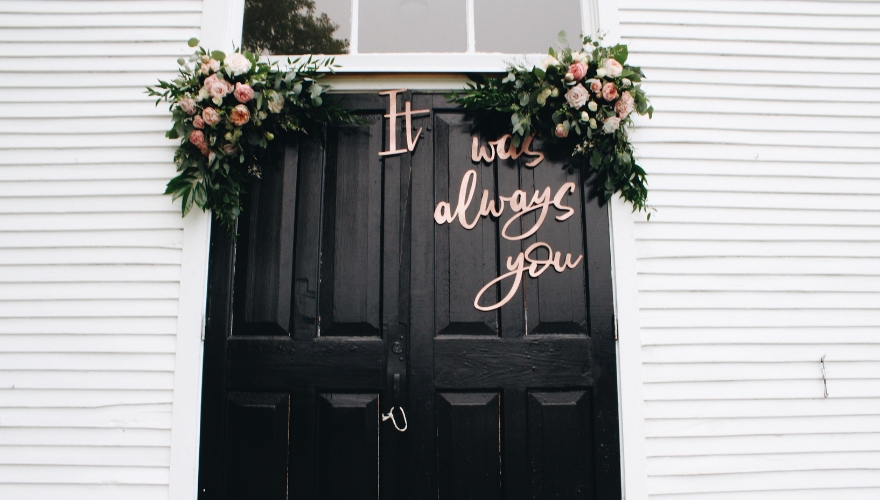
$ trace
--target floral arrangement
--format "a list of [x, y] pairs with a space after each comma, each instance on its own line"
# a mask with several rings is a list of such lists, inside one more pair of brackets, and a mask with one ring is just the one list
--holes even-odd
[[[654, 111], [639, 84], [644, 75], [640, 68], [626, 65], [628, 50], [626, 45], [604, 46], [590, 37], [583, 37], [583, 50], [575, 51], [565, 47], [558, 52], [552, 48], [543, 63], [534, 67], [525, 64], [511, 65], [506, 77], [471, 76], [473, 82], [461, 93], [446, 97], [496, 123], [505, 123], [516, 146], [533, 133], [551, 138], [550, 144], [568, 154], [566, 165], [570, 170], [580, 165], [597, 176], [595, 187], [608, 200], [616, 192], [633, 204], [633, 210], [647, 210], [646, 173], [635, 161], [627, 133], [634, 113], [651, 116]], [[564, 41], [564, 33], [560, 33], [560, 41]]]
[[321, 73], [335, 69], [333, 59], [298, 58], [289, 61], [286, 69], [261, 61], [253, 53], [237, 51], [228, 55], [218, 51], [210, 52], [198, 45], [198, 39], [190, 39], [189, 46], [198, 48], [188, 60], [178, 59], [180, 75], [170, 82], [160, 80], [157, 87], [147, 87], [147, 93], [169, 103], [174, 124], [165, 137], [181, 140], [174, 157], [179, 174], [168, 182], [165, 193], [182, 200], [182, 216], [186, 215], [194, 204], [204, 210], [210, 210], [231, 232], [242, 208], [241, 197], [248, 182], [260, 176], [269, 143], [282, 132], [309, 135], [321, 144], [324, 123], [351, 123], [355, 118], [333, 101], [322, 97], [327, 89], [318, 83]]

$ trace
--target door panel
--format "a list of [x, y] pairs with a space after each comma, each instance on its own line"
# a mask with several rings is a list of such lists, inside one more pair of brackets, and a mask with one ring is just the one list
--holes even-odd
[[378, 394], [338, 394], [320, 394], [318, 402], [319, 448], [317, 470], [318, 474], [319, 498], [330, 500], [343, 499], [355, 500], [376, 498], [379, 486], [379, 464], [378, 433], [379, 417]]
[[[439, 335], [498, 335], [499, 327], [498, 313], [494, 311], [484, 312], [473, 308], [473, 296], [484, 284], [497, 277], [497, 223], [485, 220], [469, 231], [457, 223], [441, 225], [436, 228], [436, 328]], [[472, 165], [471, 159], [471, 143], [459, 139], [468, 134], [470, 125], [461, 113], [437, 115], [434, 120], [435, 161], [447, 168], [435, 168], [435, 191], [434, 198], [449, 201], [454, 208], [459, 196], [462, 178], [466, 171], [474, 168], [477, 176], [475, 198], [466, 213], [468, 223], [478, 216], [480, 196], [485, 188], [494, 200], [496, 196], [494, 169]], [[485, 300], [490, 303], [497, 301], [496, 289], [485, 294]]]
[[530, 498], [535, 500], [552, 499], [594, 498], [590, 471], [592, 470], [591, 443], [591, 415], [590, 394], [584, 391], [568, 392], [530, 392], [528, 403], [528, 422], [530, 481]]
[[[387, 96], [355, 95], [341, 97], [341, 102], [361, 115], [363, 123], [328, 130], [325, 149], [309, 141], [287, 143], [252, 188], [234, 240], [216, 225], [213, 233], [205, 353], [200, 479], [200, 499], [266, 498], [497, 499], [577, 498], [619, 500], [620, 486], [615, 354], [607, 208], [584, 195], [588, 180], [562, 170], [562, 160], [547, 158], [535, 168], [525, 167], [526, 158], [474, 162], [471, 157], [473, 136], [484, 146], [496, 138], [472, 131], [472, 119], [440, 96], [400, 92], [396, 108], [431, 109], [431, 113], [412, 117], [412, 132], [423, 129], [413, 153], [379, 157], [388, 143]], [[538, 232], [518, 241], [503, 237], [502, 228], [513, 214], [508, 206], [500, 217], [483, 217], [467, 230], [458, 223], [436, 224], [433, 215], [439, 201], [457, 205], [463, 176], [474, 170], [475, 193], [463, 217], [469, 224], [475, 222], [484, 190], [495, 203], [521, 189], [528, 200], [550, 188], [552, 196], [569, 181], [576, 187], [561, 198], [573, 214], [566, 220], [555, 219], [566, 212], [550, 207]], [[482, 286], [509, 271], [507, 264], [538, 241], [563, 255], [584, 256], [573, 269], [524, 277], [505, 305], [489, 312], [476, 309], [473, 302]], [[520, 235], [537, 224], [537, 211], [511, 222], [507, 235]], [[486, 291], [480, 304], [495, 304], [512, 289], [508, 279]], [[396, 125], [397, 144], [408, 143], [402, 120]], [[530, 254], [537, 260], [549, 256], [546, 246]], [[393, 410], [400, 431], [384, 416]]]
[[440, 393], [437, 397], [437, 420], [438, 466], [440, 481], [439, 498], [451, 500], [482, 500], [497, 499], [501, 497], [500, 416], [500, 395], [496, 393]]
[[[583, 261], [576, 267], [561, 273], [549, 270], [542, 274], [539, 279], [525, 279], [524, 284], [528, 325], [527, 330], [529, 334], [587, 334], [589, 327], [588, 322], [587, 283], [586, 266]], [[561, 261], [570, 253], [573, 259], [584, 254], [583, 231], [583, 213], [581, 201], [582, 191], [578, 185], [574, 193], [566, 193], [562, 198], [564, 204], [575, 211], [566, 221], [559, 221], [555, 218], [566, 213], [550, 208], [539, 230], [535, 235], [524, 240], [524, 248], [539, 241], [546, 243], [556, 252], [560, 252]], [[536, 168], [521, 168], [522, 188], [526, 193], [543, 192], [549, 187], [551, 196], [555, 196], [565, 183], [577, 179], [577, 175], [570, 174], [563, 167], [563, 162], [552, 158], [547, 158]], [[539, 218], [538, 213], [534, 212], [525, 217], [525, 226], [531, 229]], [[549, 252], [542, 247], [535, 253], [538, 258], [548, 258]]]
[[257, 497], [266, 499], [281, 500], [286, 498], [287, 488], [287, 465], [288, 443], [287, 439], [290, 399], [287, 394], [244, 393], [232, 392], [228, 399], [228, 417], [227, 454], [230, 459], [227, 464], [227, 482], [228, 498], [250, 498]]
[[382, 281], [381, 269], [382, 265], [381, 250], [383, 229], [382, 178], [382, 163], [373, 157], [382, 147], [381, 121], [375, 120], [364, 126], [343, 127], [331, 133], [325, 170], [323, 217], [323, 243], [321, 249], [321, 336], [379, 336], [381, 320], [380, 304]]

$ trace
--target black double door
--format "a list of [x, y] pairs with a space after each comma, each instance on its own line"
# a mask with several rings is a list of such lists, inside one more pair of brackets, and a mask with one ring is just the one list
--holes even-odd
[[[424, 129], [412, 153], [379, 157], [388, 145], [388, 97], [363, 94], [343, 97], [343, 102], [367, 120], [366, 124], [329, 130], [324, 150], [307, 141], [287, 144], [253, 187], [235, 239], [216, 226], [212, 237], [204, 368], [199, 483], [201, 499], [384, 499], [591, 499], [616, 500], [621, 497], [616, 375], [607, 209], [585, 196], [583, 180], [562, 170], [560, 162], [548, 157], [534, 169], [524, 166], [532, 157], [473, 162], [471, 123], [466, 115], [437, 95], [400, 93], [397, 110], [410, 100], [413, 108], [432, 110], [413, 119], [413, 129]], [[536, 235], [514, 241], [501, 237], [502, 227], [512, 215], [509, 208], [498, 218], [486, 217], [469, 230], [457, 223], [437, 224], [433, 215], [437, 203], [448, 200], [455, 209], [462, 179], [468, 170], [476, 170], [476, 193], [467, 213], [468, 223], [476, 217], [483, 188], [494, 198], [523, 190], [531, 200], [533, 193], [574, 181], [577, 188], [564, 199], [575, 214], [563, 222], [554, 218], [562, 213], [552, 207]], [[526, 272], [512, 299], [497, 310], [480, 311], [472, 303], [480, 288], [508, 271], [507, 262], [538, 241], [582, 261], [561, 273], [551, 268], [535, 279]], [[484, 293], [481, 305], [496, 303], [512, 288], [510, 278]], [[507, 234], [521, 234], [535, 224], [538, 211], [531, 211], [512, 225]], [[396, 144], [407, 144], [401, 118]], [[546, 259], [546, 247], [531, 256]]]

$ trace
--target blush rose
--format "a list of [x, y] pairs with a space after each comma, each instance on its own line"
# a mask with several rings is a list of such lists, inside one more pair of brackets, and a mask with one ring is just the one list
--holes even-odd
[[197, 129], [203, 129], [205, 125], [205, 123], [202, 117], [198, 115], [195, 115], [193, 119], [193, 126]]
[[566, 100], [571, 107], [575, 109], [578, 109], [586, 103], [589, 96], [587, 91], [581, 84], [577, 84], [568, 91], [565, 95]]
[[560, 138], [564, 138], [568, 136], [568, 132], [565, 129], [564, 125], [560, 123], [556, 126], [555, 131], [555, 135]]
[[603, 133], [612, 133], [616, 131], [619, 127], [620, 123], [620, 118], [614, 117], [606, 118], [603, 124]]
[[214, 126], [221, 122], [221, 118], [218, 112], [213, 108], [206, 108], [202, 113], [202, 118], [205, 123], [210, 126]]
[[230, 121], [236, 126], [241, 126], [248, 122], [250, 118], [250, 114], [248, 108], [240, 103], [234, 107], [230, 113]]
[[569, 72], [573, 77], [574, 80], [578, 81], [582, 79], [586, 76], [587, 71], [587, 67], [584, 63], [580, 62], [575, 62], [569, 66]]
[[190, 133], [189, 140], [191, 143], [197, 147], [205, 143], [205, 137], [203, 132], [199, 130], [195, 130]]
[[634, 109], [634, 99], [630, 93], [631, 92], [623, 92], [620, 97], [619, 101], [615, 104], [615, 110], [620, 118], [621, 119], [625, 119]]
[[254, 91], [249, 85], [241, 83], [236, 83], [234, 92], [233, 93], [235, 98], [241, 103], [246, 103], [253, 99], [254, 95]]
[[611, 82], [606, 82], [602, 88], [602, 97], [607, 101], [612, 101], [618, 98], [618, 92], [616, 86]]
[[194, 100], [190, 98], [185, 98], [179, 101], [178, 105], [186, 114], [190, 115], [194, 115], [196, 112], [196, 105]]

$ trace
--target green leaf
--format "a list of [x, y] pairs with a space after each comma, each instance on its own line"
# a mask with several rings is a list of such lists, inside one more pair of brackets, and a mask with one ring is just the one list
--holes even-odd
[[620, 44], [615, 46], [610, 49], [610, 53], [611, 57], [619, 62], [619, 63], [624, 64], [628, 56], [628, 49], [626, 45]]
[[546, 72], [539, 67], [536, 66], [533, 70], [533, 74], [538, 78], [540, 79], [544, 79], [546, 75]]
[[215, 59], [219, 61], [224, 61], [226, 56], [224, 52], [217, 50], [219, 51], [215, 51], [211, 52], [211, 58]]
[[563, 30], [558, 33], [557, 38], [559, 44], [562, 45], [567, 45], [568, 43], [566, 31]]
[[188, 46], [192, 48], [196, 47], [199, 43], [199, 41], [197, 38], [193, 37], [194, 38], [190, 38], [187, 42]]

